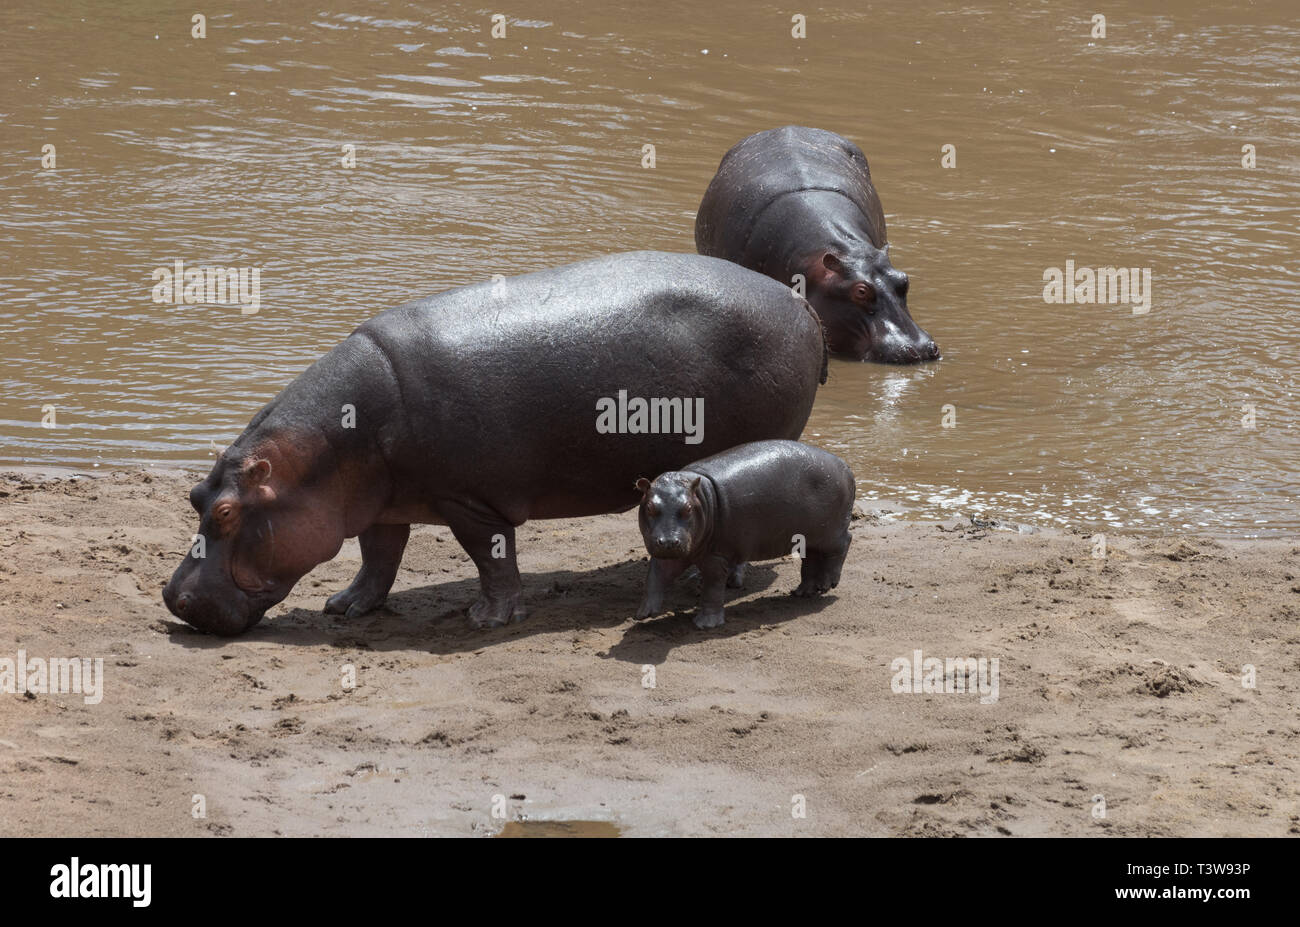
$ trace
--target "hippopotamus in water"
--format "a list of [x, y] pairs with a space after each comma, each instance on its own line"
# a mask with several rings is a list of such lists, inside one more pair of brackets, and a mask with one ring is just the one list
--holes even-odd
[[856, 144], [830, 131], [789, 126], [757, 133], [736, 144], [724, 157], [699, 206], [695, 234], [698, 253], [728, 259], [793, 286], [797, 274], [804, 278], [807, 298], [822, 319], [831, 351], [861, 360], [901, 364], [939, 359], [940, 351], [933, 339], [913, 321], [907, 309], [908, 276], [890, 263], [884, 214], [872, 183], [866, 158]]
[[381, 605], [392, 586], [413, 523], [446, 524], [479, 568], [482, 595], [469, 611], [472, 626], [495, 626], [524, 617], [514, 529], [528, 519], [582, 516], [632, 509], [639, 501], [635, 479], [747, 441], [800, 435], [826, 371], [826, 349], [817, 317], [789, 288], [729, 262], [693, 255], [637, 252], [448, 291], [378, 314], [306, 370], [260, 411], [189, 496], [200, 518], [199, 538], [162, 593], [172, 614], [205, 631], [234, 636], [252, 626], [313, 567], [334, 557], [347, 537], [359, 537], [362, 565], [352, 585], [327, 600], [325, 611], [357, 616]]
[[725, 586], [740, 587], [746, 561], [784, 558], [797, 548], [802, 552], [801, 583], [794, 595], [819, 596], [837, 585], [851, 540], [848, 528], [855, 494], [855, 477], [846, 463], [832, 453], [795, 441], [766, 440], [739, 446], [689, 465], [679, 471], [663, 473], [651, 482], [642, 477], [635, 486], [643, 493], [639, 516], [641, 532], [651, 559], [645, 597], [636, 617], [646, 618], [662, 612], [665, 591], [688, 566], [697, 566], [702, 576], [701, 603], [693, 622], [701, 629], [723, 625]]

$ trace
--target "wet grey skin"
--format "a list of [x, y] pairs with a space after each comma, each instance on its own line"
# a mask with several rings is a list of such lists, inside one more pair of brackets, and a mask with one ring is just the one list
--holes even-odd
[[699, 206], [695, 231], [697, 252], [730, 260], [792, 286], [802, 278], [807, 298], [821, 318], [832, 353], [859, 360], [893, 364], [909, 364], [940, 359], [940, 351], [933, 338], [913, 320], [908, 309], [909, 277], [891, 264], [884, 213], [873, 184], [865, 155], [856, 144], [835, 133], [813, 128], [788, 126], [751, 135], [727, 151]]
[[[363, 564], [351, 585], [328, 599], [324, 610], [354, 618], [382, 605], [393, 583], [413, 524], [446, 524], [480, 571], [481, 594], [468, 613], [473, 627], [500, 626], [525, 616], [514, 530], [528, 519], [574, 517], [630, 510], [640, 501], [635, 479], [750, 440], [798, 437], [826, 374], [826, 346], [812, 308], [774, 281], [727, 261], [694, 255], [635, 252], [451, 290], [378, 314], [305, 371], [262, 409], [191, 493], [205, 555], [187, 554], [162, 592], [171, 613], [203, 631], [234, 636], [254, 625], [315, 565], [334, 558], [346, 538], [358, 537]], [[622, 392], [634, 397], [672, 397], [703, 401], [702, 441], [694, 445], [677, 433], [600, 433], [597, 404]], [[344, 408], [355, 409], [351, 428]]]
[[795, 440], [766, 440], [741, 445], [649, 480], [643, 478], [636, 484], [642, 495], [638, 521], [650, 560], [645, 596], [636, 616], [639, 620], [662, 613], [666, 590], [690, 566], [698, 567], [702, 579], [700, 604], [693, 619], [699, 629], [723, 625], [726, 587], [741, 587], [746, 563], [790, 556], [800, 536], [804, 546], [800, 584], [793, 594], [807, 597], [820, 595], [837, 586], [850, 543], [849, 525], [855, 494], [854, 475], [846, 463], [835, 455]]

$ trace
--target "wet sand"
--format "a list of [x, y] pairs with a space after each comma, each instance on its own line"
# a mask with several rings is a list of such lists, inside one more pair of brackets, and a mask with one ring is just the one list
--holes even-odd
[[[463, 617], [477, 590], [473, 566], [445, 528], [416, 528], [388, 606], [356, 621], [320, 613], [325, 598], [348, 583], [360, 562], [356, 541], [310, 575], [252, 631], [236, 640], [203, 636], [170, 617], [158, 595], [195, 527], [184, 496], [197, 474], [111, 470], [91, 479], [0, 477], [0, 656], [103, 658], [103, 701], [90, 706], [82, 695], [0, 695], [0, 835], [490, 835], [512, 822], [583, 822], [556, 827], [573, 833], [803, 835], [1279, 835], [1300, 833], [1300, 632], [1300, 545], [1289, 541], [1219, 541], [1193, 536], [1107, 539], [1107, 557], [1095, 560], [1089, 536], [859, 517], [841, 587], [814, 603], [790, 597], [798, 567], [789, 561], [757, 565], [728, 607], [726, 627], [706, 633], [691, 626], [695, 584], [679, 583], [668, 616], [634, 623], [645, 563], [633, 515], [527, 524], [520, 532], [520, 561], [531, 612], [527, 622], [494, 632], [471, 632]], [[999, 660], [998, 695], [893, 693], [892, 661], [923, 656]], [[1257, 687], [1242, 687], [1244, 665], [1255, 666]], [[358, 686], [342, 686], [350, 665]]]

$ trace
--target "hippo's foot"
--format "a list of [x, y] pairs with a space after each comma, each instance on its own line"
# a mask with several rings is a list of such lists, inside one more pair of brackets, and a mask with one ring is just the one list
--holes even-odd
[[665, 596], [672, 583], [687, 569], [688, 563], [683, 560], [652, 558], [649, 563], [645, 592], [642, 602], [635, 616], [637, 620], [643, 620], [663, 613]]
[[348, 618], [357, 618], [383, 605], [386, 600], [391, 583], [384, 587], [359, 575], [350, 586], [329, 598], [324, 606], [324, 613], [341, 614]]
[[484, 629], [502, 627], [510, 623], [522, 621], [527, 615], [521, 592], [513, 595], [495, 598], [481, 596], [469, 610], [469, 621], [471, 628]]
[[662, 597], [655, 601], [651, 601], [648, 597], [643, 601], [637, 611], [635, 616], [636, 620], [642, 620], [657, 616], [663, 612]]
[[399, 524], [374, 524], [361, 533], [358, 538], [362, 556], [362, 567], [350, 585], [342, 591], [329, 598], [324, 607], [324, 612], [344, 615], [348, 618], [356, 618], [382, 606], [394, 582], [405, 546], [409, 537], [410, 526]]
[[710, 608], [706, 606], [701, 606], [696, 612], [693, 622], [698, 629], [706, 629], [718, 627], [724, 625], [724, 609], [720, 608]]
[[732, 567], [727, 576], [726, 585], [729, 588], [740, 588], [743, 586], [746, 568], [746, 562], [741, 562]]
[[801, 583], [791, 594], [802, 597], [816, 597], [826, 593], [838, 585], [841, 568], [847, 549], [847, 542], [842, 551], [833, 556], [821, 553], [811, 553], [803, 562], [801, 569]]
[[816, 597], [824, 594], [829, 591], [830, 587], [815, 579], [803, 581], [791, 594], [795, 596], [804, 597]]

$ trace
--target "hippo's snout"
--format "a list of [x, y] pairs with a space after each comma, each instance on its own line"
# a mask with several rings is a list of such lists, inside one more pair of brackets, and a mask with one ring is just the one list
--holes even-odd
[[941, 359], [941, 352], [937, 345], [932, 340], [918, 344], [907, 344], [872, 352], [864, 359], [879, 363], [905, 365], [928, 362]]
[[653, 534], [644, 536], [647, 550], [653, 557], [661, 559], [680, 559], [689, 556], [689, 538], [668, 534]]
[[176, 617], [199, 630], [221, 636], [236, 636], [258, 623], [264, 615], [265, 609], [255, 608], [248, 596], [235, 588], [227, 595], [205, 594], [196, 588], [189, 577], [181, 577], [179, 569], [163, 590], [162, 597], [170, 612]]
[[915, 345], [906, 345], [904, 363], [915, 363], [931, 361], [940, 359], [941, 355], [939, 346], [929, 337]]
[[184, 620], [193, 598], [187, 593], [176, 594], [170, 583], [163, 590], [164, 601], [168, 608], [175, 616]]
[[907, 313], [906, 308], [900, 307], [889, 317], [873, 319], [869, 324], [870, 336], [870, 346], [862, 359], [879, 363], [904, 365], [928, 362], [940, 359], [941, 353], [940, 348], [928, 332], [916, 325]]

